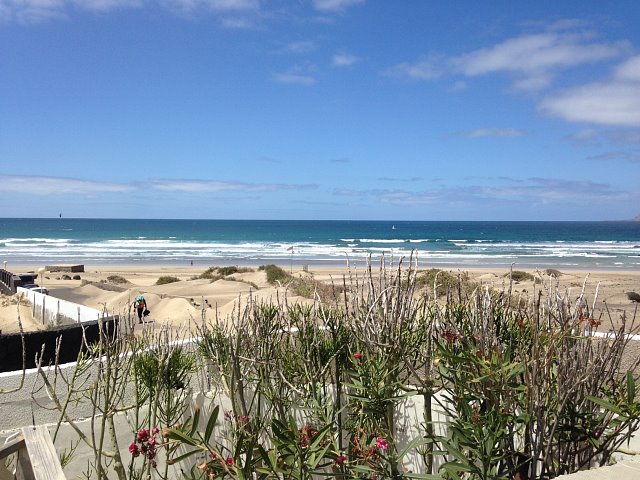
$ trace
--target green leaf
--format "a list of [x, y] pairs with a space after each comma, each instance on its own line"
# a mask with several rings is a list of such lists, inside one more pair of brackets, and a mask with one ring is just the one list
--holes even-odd
[[330, 424], [326, 426], [323, 429], [316, 433], [314, 440], [310, 443], [309, 449], [316, 449], [321, 442], [325, 436], [326, 433], [330, 430], [331, 426]]
[[199, 407], [198, 406], [195, 410], [194, 416], [192, 422], [191, 429], [189, 433], [190, 437], [194, 435], [197, 429], [199, 422], [200, 415], [201, 411]]
[[170, 428], [167, 433], [167, 438], [185, 443], [194, 447], [198, 447], [197, 441], [187, 434], [181, 431], [176, 429]]
[[325, 458], [325, 456], [327, 452], [331, 445], [332, 444], [328, 444], [319, 451], [314, 454], [315, 455], [315, 459], [311, 460], [309, 464], [310, 468], [313, 470], [317, 468], [318, 463]]
[[217, 404], [210, 416], [206, 426], [204, 437], [204, 442], [208, 443], [212, 433], [219, 414], [219, 407]]
[[615, 413], [621, 415], [623, 413], [620, 408], [613, 404], [603, 399], [597, 397], [591, 396], [587, 396], [586, 398], [596, 404], [608, 410], [613, 413]]
[[424, 437], [417, 437], [407, 444], [398, 454], [398, 458], [401, 459], [408, 453], [412, 450], [419, 448], [420, 446], [433, 443], [433, 441]]
[[200, 448], [186, 453], [174, 458], [172, 458], [166, 463], [171, 464], [171, 465], [176, 464], [189, 457], [193, 455], [201, 452]]
[[627, 374], [626, 378], [627, 384], [627, 402], [632, 405], [635, 400], [636, 385], [631, 371], [628, 371]]

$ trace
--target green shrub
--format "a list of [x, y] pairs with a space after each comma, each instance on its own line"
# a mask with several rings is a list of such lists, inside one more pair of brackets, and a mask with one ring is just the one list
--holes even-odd
[[218, 274], [224, 277], [238, 272], [238, 267], [236, 266], [226, 266], [222, 267], [217, 267], [217, 270]]
[[640, 303], [640, 294], [639, 294], [635, 292], [627, 292], [627, 296], [629, 300]]
[[436, 286], [436, 292], [438, 296], [446, 295], [450, 291], [457, 290], [459, 286], [466, 290], [472, 285], [470, 282], [469, 277], [467, 273], [461, 273], [458, 275], [436, 268], [432, 268], [418, 274], [416, 278], [416, 288], [425, 288], [433, 292], [434, 282]]
[[176, 277], [172, 276], [162, 276], [157, 280], [155, 285], [163, 285], [178, 282], [180, 281], [180, 279]]
[[211, 267], [197, 277], [194, 277], [194, 279], [211, 279], [213, 282], [227, 276], [237, 273], [244, 273], [251, 272], [254, 270], [248, 267], [226, 266], [221, 267]]
[[269, 284], [284, 283], [292, 280], [292, 276], [285, 271], [280, 267], [273, 264], [263, 265], [259, 267], [259, 271], [265, 271], [267, 276], [267, 281]]
[[537, 279], [531, 274], [527, 272], [523, 271], [516, 271], [518, 270], [505, 274], [505, 277], [511, 277], [512, 281], [516, 283], [524, 281], [534, 281], [539, 282], [539, 279]]
[[546, 269], [545, 272], [548, 276], [556, 278], [558, 278], [563, 274], [559, 271], [560, 270], [548, 268], [550, 269]]
[[130, 283], [128, 280], [123, 277], [119, 275], [111, 275], [107, 277], [107, 282], [117, 284], [125, 284]]

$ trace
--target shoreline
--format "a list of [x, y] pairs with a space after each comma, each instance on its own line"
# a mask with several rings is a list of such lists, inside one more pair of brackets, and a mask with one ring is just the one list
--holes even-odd
[[[285, 295], [291, 296], [291, 301], [310, 302], [308, 298], [296, 297], [285, 286], [268, 284], [265, 272], [258, 270], [259, 263], [213, 282], [210, 278], [199, 278], [212, 264], [170, 265], [160, 263], [152, 265], [107, 265], [85, 264], [83, 272], [48, 271], [36, 278], [35, 283], [47, 288], [50, 296], [100, 310], [105, 309], [114, 314], [129, 315], [132, 298], [143, 293], [148, 299], [154, 325], [169, 324], [174, 328], [197, 321], [202, 322], [217, 318], [224, 318], [236, 311], [238, 302], [244, 302], [250, 296], [261, 301], [272, 301]], [[573, 304], [584, 289], [585, 298], [589, 301], [589, 308], [595, 308], [606, 325], [619, 323], [623, 314], [628, 318], [635, 318], [639, 304], [628, 299], [628, 292], [640, 292], [640, 270], [631, 271], [557, 268], [561, 275], [555, 278], [545, 274], [545, 269], [529, 269], [514, 265], [512, 270], [542, 276], [542, 284], [530, 279], [519, 279], [510, 285], [510, 268], [457, 265], [452, 268], [435, 267], [418, 263], [418, 272], [436, 268], [456, 274], [463, 273], [474, 283], [499, 290], [510, 287], [514, 294], [529, 299], [538, 291], [553, 287], [560, 294], [567, 294]], [[307, 278], [327, 284], [342, 283], [343, 277], [351, 275], [359, 277], [366, 274], [367, 266], [363, 263], [351, 266], [311, 266], [305, 271], [301, 265], [281, 264], [281, 268], [294, 277]], [[2, 295], [0, 307], [0, 330], [4, 333], [16, 332], [18, 309], [26, 330], [47, 328], [32, 321], [30, 306], [19, 304], [18, 295]], [[7, 265], [11, 273], [36, 273], [40, 265]], [[101, 289], [101, 284], [114, 283], [112, 276], [122, 277], [116, 289]], [[158, 285], [158, 279], [164, 276], [175, 276], [179, 281]], [[381, 265], [379, 260], [371, 263], [372, 272], [376, 276]], [[387, 262], [386, 271], [391, 273], [399, 267], [396, 262], [391, 268]], [[405, 260], [403, 268], [409, 267]]]
[[[231, 266], [257, 268], [264, 265], [274, 264], [286, 270], [290, 268], [301, 270], [306, 267], [310, 270], [325, 269], [342, 269], [347, 270], [351, 267], [359, 268], [366, 267], [369, 263], [368, 259], [358, 258], [341, 261], [335, 260], [319, 260], [315, 259], [290, 261], [282, 258], [275, 259], [266, 258], [262, 260], [244, 260], [232, 259], [228, 261], [216, 259], [206, 260], [199, 259], [174, 261], [148, 260], [143, 261], [109, 262], [92, 261], [91, 263], [68, 261], [59, 261], [51, 260], [44, 262], [11, 262], [0, 257], [0, 269], [6, 260], [7, 270], [15, 274], [33, 272], [40, 268], [47, 266], [57, 266], [84, 265], [85, 269], [117, 270], [122, 269], [130, 270], [136, 268], [143, 270], [152, 269], [190, 269]], [[544, 271], [550, 269], [565, 271], [609, 273], [640, 273], [640, 268], [636, 265], [622, 265], [615, 267], [608, 265], [566, 265], [554, 263], [536, 264], [517, 262], [480, 262], [476, 263], [454, 262], [443, 262], [421, 261], [418, 257], [417, 266], [418, 270], [436, 269], [461, 271], [500, 270], [507, 270]], [[371, 266], [379, 266], [382, 256], [372, 257]], [[387, 264], [392, 260], [395, 266], [398, 262], [398, 258], [388, 255], [384, 257]], [[410, 258], [403, 255], [400, 259], [405, 266], [409, 264]]]

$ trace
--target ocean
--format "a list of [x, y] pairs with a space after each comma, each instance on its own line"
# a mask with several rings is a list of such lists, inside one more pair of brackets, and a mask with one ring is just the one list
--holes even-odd
[[93, 265], [194, 265], [204, 266], [277, 264], [282, 265], [363, 265], [370, 255], [377, 260], [383, 255], [397, 259], [416, 254], [420, 267], [454, 268], [493, 267], [536, 268], [569, 268], [611, 270], [634, 270], [640, 268], [640, 222], [496, 222], [468, 221], [354, 221], [198, 220], [73, 219], [65, 218], [34, 219], [0, 219], [0, 264], [37, 266], [65, 263], [79, 263]]

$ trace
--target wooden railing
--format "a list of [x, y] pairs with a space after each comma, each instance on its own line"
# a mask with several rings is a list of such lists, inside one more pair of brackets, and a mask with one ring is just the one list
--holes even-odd
[[66, 480], [65, 476], [47, 427], [42, 425], [33, 427], [23, 427], [17, 437], [4, 445], [0, 446], [0, 461], [9, 455], [17, 453], [15, 464], [15, 480]]

